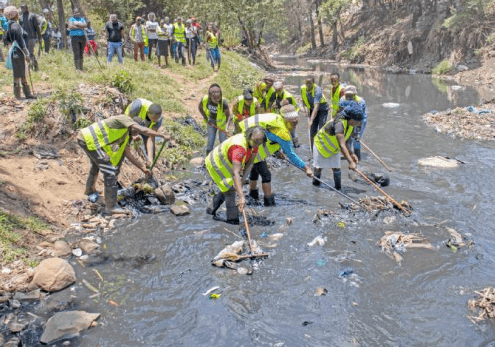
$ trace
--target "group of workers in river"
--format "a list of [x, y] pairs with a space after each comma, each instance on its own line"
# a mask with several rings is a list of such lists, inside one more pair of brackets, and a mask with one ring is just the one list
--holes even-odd
[[[313, 178], [313, 184], [319, 186], [323, 168], [332, 168], [336, 190], [341, 190], [341, 152], [349, 164], [349, 169], [354, 170], [360, 158], [360, 139], [363, 135], [367, 119], [365, 101], [358, 96], [356, 86], [341, 87], [338, 74], [334, 72], [331, 76], [331, 99], [328, 103], [321, 87], [316, 85], [314, 77], [308, 77], [301, 89], [301, 99], [307, 116], [312, 155], [314, 160], [313, 169], [294, 152], [294, 148], [299, 146], [295, 131], [300, 119], [298, 105], [293, 95], [285, 89], [283, 83], [270, 75], [264, 77], [253, 89], [245, 89], [242, 95], [236, 98], [231, 109], [223, 96], [221, 86], [213, 83], [204, 97], [199, 101], [198, 110], [205, 120], [207, 127], [207, 140], [205, 164], [207, 172], [220, 190], [208, 205], [206, 213], [214, 216], [222, 204], [226, 202], [227, 222], [237, 224], [239, 220], [239, 211], [243, 212], [246, 202], [243, 185], [249, 178], [249, 196], [257, 201], [260, 197], [257, 182], [261, 175], [264, 206], [275, 206], [275, 197], [271, 189], [271, 174], [265, 159], [274, 154], [287, 160]], [[105, 213], [122, 213], [117, 203], [117, 177], [124, 157], [146, 174], [150, 174], [150, 169], [155, 153], [155, 137], [161, 137], [168, 141], [173, 141], [169, 134], [160, 131], [162, 120], [162, 106], [145, 99], [136, 99], [127, 107], [124, 114], [99, 121], [81, 130], [78, 137], [78, 142], [90, 159], [91, 165], [85, 193], [88, 197], [97, 193], [95, 184], [99, 170], [104, 174]], [[140, 139], [139, 134], [143, 140], [146, 163], [142, 164], [132, 153], [129, 146], [130, 141]], [[214, 148], [217, 132], [220, 144]], [[233, 128], [233, 134], [228, 133]]]

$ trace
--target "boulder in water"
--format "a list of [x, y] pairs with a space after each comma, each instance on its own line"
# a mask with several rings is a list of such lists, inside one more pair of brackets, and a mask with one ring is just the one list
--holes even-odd
[[153, 191], [155, 195], [161, 203], [165, 205], [170, 205], [174, 203], [175, 201], [175, 196], [174, 192], [170, 186], [168, 185], [164, 185], [159, 188], [157, 188]]
[[45, 344], [49, 344], [61, 339], [65, 339], [78, 336], [80, 332], [90, 327], [94, 321], [100, 317], [100, 313], [88, 313], [84, 311], [71, 311], [67, 312], [61, 312], [57, 313], [48, 320], [44, 331], [40, 341]]
[[68, 262], [59, 258], [50, 258], [42, 261], [34, 271], [34, 276], [32, 284], [34, 284], [49, 292], [58, 291], [70, 285], [76, 281], [76, 278], [74, 270]]
[[190, 210], [186, 205], [182, 204], [183, 205], [173, 205], [171, 208], [172, 213], [176, 216], [183, 216], [188, 215], [190, 214]]

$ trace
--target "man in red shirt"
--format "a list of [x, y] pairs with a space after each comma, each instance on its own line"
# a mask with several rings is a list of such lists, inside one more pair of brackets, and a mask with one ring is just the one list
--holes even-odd
[[[218, 186], [220, 193], [216, 194], [206, 210], [207, 214], [214, 215], [225, 200], [227, 211], [227, 223], [239, 224], [238, 208], [242, 212], [245, 206], [245, 196], [243, 190], [243, 184], [253, 164], [258, 151], [258, 146], [262, 145], [267, 140], [265, 130], [257, 125], [256, 127], [250, 128], [245, 132], [231, 137], [218, 146], [206, 157], [205, 162], [207, 170], [213, 180]], [[236, 207], [235, 199], [236, 191], [239, 199]]]

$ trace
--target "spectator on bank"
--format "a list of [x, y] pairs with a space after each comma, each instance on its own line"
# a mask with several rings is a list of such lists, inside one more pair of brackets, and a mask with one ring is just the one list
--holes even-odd
[[27, 33], [28, 37], [26, 43], [28, 48], [29, 54], [30, 59], [33, 65], [34, 70], [37, 71], [38, 69], [38, 62], [35, 55], [34, 50], [36, 43], [41, 44], [42, 40], [41, 27], [36, 15], [29, 12], [29, 7], [25, 4], [21, 4], [21, 10], [22, 14], [20, 18], [20, 24], [23, 30]]
[[80, 9], [75, 8], [73, 12], [73, 16], [69, 18], [68, 25], [69, 33], [71, 40], [71, 44], [73, 52], [75, 66], [77, 70], [83, 71], [83, 55], [86, 42], [85, 28], [88, 26], [85, 20], [81, 15]]
[[118, 58], [119, 64], [122, 65], [123, 63], [123, 48], [124, 32], [124, 28], [123, 24], [119, 22], [116, 14], [111, 14], [107, 23], [106, 23], [104, 32], [107, 39], [108, 54], [107, 58], [107, 62], [111, 64], [114, 54], [116, 53]]
[[159, 23], [155, 21], [156, 17], [155, 14], [152, 12], [148, 14], [148, 20], [146, 23], [146, 28], [148, 39], [148, 59], [151, 59], [152, 55], [151, 56], [153, 48], [157, 46], [158, 36]]
[[90, 55], [94, 52], [95, 55], [98, 56], [98, 49], [97, 44], [95, 40], [96, 36], [96, 31], [91, 27], [91, 23], [92, 22], [88, 21], [87, 26], [85, 30], [87, 41], [85, 46], [84, 51], [86, 54]]
[[134, 45], [134, 60], [137, 61], [138, 57], [138, 52], [142, 61], [145, 61], [144, 47], [148, 45], [148, 38], [146, 32], [145, 27], [142, 23], [142, 18], [138, 16], [135, 23], [131, 27], [129, 34], [129, 36]]
[[186, 42], [187, 52], [189, 64], [194, 65], [195, 65], [196, 57], [197, 41], [196, 43], [197, 32], [197, 28], [196, 26], [192, 26], [192, 21], [187, 19], [186, 23], [186, 27], [185, 31], [186, 37]]
[[168, 61], [169, 49], [170, 39], [169, 32], [166, 27], [165, 20], [161, 20], [160, 22], [160, 26], [158, 28], [158, 42], [157, 46], [156, 53], [158, 60], [158, 67], [162, 68], [161, 61], [161, 56], [163, 56], [165, 61], [166, 66], [168, 66]]

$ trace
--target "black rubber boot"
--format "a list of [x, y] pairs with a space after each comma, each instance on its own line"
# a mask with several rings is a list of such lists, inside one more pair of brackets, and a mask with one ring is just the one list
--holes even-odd
[[[320, 181], [316, 180], [318, 179], [313, 178], [312, 184], [315, 186], [320, 186]], [[319, 180], [321, 177], [321, 170], [320, 172], [314, 171], [314, 177], [318, 178]]]
[[259, 190], [257, 189], [253, 189], [255, 190], [250, 190], [249, 195], [252, 198], [256, 200], [260, 199], [259, 198]]
[[34, 99], [37, 98], [33, 95], [32, 95], [28, 84], [22, 84], [23, 93], [24, 93], [26, 99]]
[[215, 215], [217, 210], [218, 210], [225, 200], [225, 197], [223, 193], [218, 193], [220, 194], [215, 195], [212, 200], [209, 204], [206, 210], [206, 213], [210, 215]]
[[335, 187], [337, 190], [341, 190], [341, 171], [340, 169], [338, 170], [333, 172], [334, 182], [335, 183]]
[[16, 99], [20, 99], [21, 97], [21, 88], [20, 84], [16, 83], [14, 83], [13, 88], [13, 92]]
[[264, 196], [264, 206], [275, 206], [276, 204], [275, 199], [275, 195], [273, 194], [270, 196]]
[[226, 193], [225, 194], [226, 212], [227, 219], [227, 223], [234, 224], [239, 224], [239, 214], [238, 207], [237, 207], [235, 199], [236, 195], [235, 191], [230, 191]]
[[361, 149], [359, 148], [354, 148], [354, 152], [356, 156], [357, 156], [359, 161], [361, 161]]
[[118, 202], [118, 188], [117, 184], [112, 186], [106, 186], [104, 187], [105, 209], [105, 213], [109, 215], [116, 214], [125, 214], [126, 212], [124, 209], [120, 208], [117, 202]]

